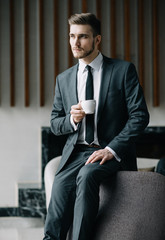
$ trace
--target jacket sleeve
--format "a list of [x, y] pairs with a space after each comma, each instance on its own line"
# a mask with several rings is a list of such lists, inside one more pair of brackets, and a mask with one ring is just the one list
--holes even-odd
[[136, 71], [136, 70], [133, 64], [130, 64], [125, 73], [124, 77], [123, 86], [125, 97], [125, 101], [127, 108], [128, 119], [124, 127], [117, 136], [113, 138], [113, 140], [107, 145], [115, 151], [117, 155], [121, 158], [125, 155], [126, 151], [129, 151], [132, 143], [134, 144], [136, 140], [136, 139], [146, 127], [148, 125], [149, 121], [149, 115], [144, 97], [142, 89], [139, 83], [138, 78]]
[[51, 131], [56, 135], [64, 135], [69, 134], [73, 132], [74, 132], [74, 128], [72, 126], [70, 121], [70, 117], [71, 115], [65, 111], [65, 109], [62, 97], [59, 81], [59, 80], [58, 76], [56, 80], [55, 95], [53, 104], [53, 108], [51, 114], [51, 122], [50, 120], [51, 127]]

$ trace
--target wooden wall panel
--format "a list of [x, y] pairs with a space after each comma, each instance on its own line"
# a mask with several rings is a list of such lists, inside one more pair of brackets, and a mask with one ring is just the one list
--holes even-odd
[[14, 49], [15, 37], [14, 20], [14, 1], [12, 0], [10, 0], [10, 106], [13, 107], [15, 106], [15, 53]]
[[[132, 56], [138, 59], [139, 77], [140, 83], [144, 91], [146, 90], [145, 81], [145, 77], [151, 74], [144, 71], [150, 71], [149, 68], [144, 68], [144, 64], [149, 65], [145, 61], [145, 44], [146, 39], [144, 37], [145, 33], [144, 28], [147, 23], [147, 28], [151, 28], [153, 34], [151, 40], [153, 45], [148, 44], [148, 50], [153, 53], [152, 60], [150, 57], [149, 61], [152, 61], [153, 67], [153, 81], [149, 80], [153, 87], [153, 106], [157, 107], [160, 105], [159, 58], [159, 39], [160, 33], [158, 30], [158, 5], [161, 1], [154, 0], [148, 1], [149, 5], [149, 8], [152, 7], [152, 12], [150, 16], [150, 11], [146, 12], [148, 14], [145, 18], [145, 7], [147, 7], [144, 0], [139, 0], [131, 2], [130, 0], [124, 0], [118, 1], [114, 0], [106, 1], [108, 8], [110, 5], [109, 16], [104, 15], [102, 7], [105, 2], [100, 0], [93, 0], [92, 5], [90, 2], [90, 8], [93, 8], [93, 12], [96, 11], [96, 15], [102, 21], [102, 44], [106, 43], [105, 50], [110, 48], [110, 57], [115, 58], [117, 57], [117, 49], [121, 49], [123, 45], [123, 40], [118, 39], [118, 33], [124, 33], [124, 59], [131, 62], [131, 54], [133, 54], [137, 52], [138, 56]], [[44, 60], [44, 44], [48, 44], [49, 40], [47, 40], [46, 32], [47, 30], [51, 37], [54, 33], [54, 51], [54, 77], [53, 81], [55, 82], [56, 77], [59, 73], [60, 65], [59, 61], [60, 49], [60, 40], [61, 36], [59, 35], [61, 24], [58, 19], [61, 19], [60, 14], [66, 14], [68, 17], [77, 12], [89, 12], [89, 0], [81, 0], [78, 4], [73, 0], [67, 0], [67, 10], [65, 4], [64, 12], [61, 12], [63, 6], [59, 0], [53, 0], [53, 21], [51, 14], [49, 17], [51, 27], [44, 30], [44, 17], [47, 21], [49, 16], [43, 14], [50, 14], [43, 8], [52, 3], [52, 1], [40, 0], [36, 0], [35, 4], [36, 10], [33, 14], [36, 14], [36, 20], [39, 15], [39, 22], [35, 22], [38, 28], [34, 37], [36, 39], [39, 37], [39, 57], [38, 61], [39, 69], [39, 90], [39, 106], [45, 106], [45, 89], [44, 91], [45, 84], [52, 85], [44, 80], [47, 74], [44, 70], [45, 65]], [[15, 49], [16, 41], [15, 43], [16, 34], [19, 30], [20, 24], [17, 23], [15, 28], [15, 15], [16, 10], [22, 11], [22, 7], [17, 4], [13, 0], [9, 0], [9, 4], [5, 5], [9, 8], [9, 15], [10, 37], [9, 41], [10, 55], [10, 84], [9, 88], [10, 94], [10, 106], [15, 106], [15, 97], [17, 83], [15, 77], [20, 74], [15, 73], [15, 69], [18, 69], [17, 62], [17, 53]], [[24, 101], [23, 103], [26, 107], [30, 105], [30, 82], [29, 75], [30, 77], [29, 66], [30, 62], [29, 47], [32, 40], [30, 36], [29, 25], [31, 22], [29, 18], [29, 0], [24, 0], [24, 12], [20, 15], [24, 17], [24, 37], [23, 41], [24, 47], [24, 53], [21, 54], [24, 58], [24, 69], [20, 69], [21, 74], [24, 70], [25, 81], [24, 79]], [[135, 36], [137, 32], [130, 33], [130, 24], [132, 17], [135, 23], [138, 21], [138, 49], [135, 49], [134, 53], [131, 52], [131, 36]], [[66, 41], [67, 53], [63, 54], [68, 58], [68, 67], [71, 67], [74, 63], [74, 59], [68, 41], [68, 37], [65, 36]], [[117, 27], [118, 16], [117, 7], [122, 9], [123, 20], [122, 25], [119, 23], [119, 30]], [[110, 29], [110, 42], [108, 47], [107, 45], [107, 39], [104, 39], [104, 32], [106, 29]], [[137, 18], [131, 14], [130, 10], [137, 11]], [[148, 20], [151, 17], [152, 22], [151, 26], [148, 21]], [[66, 26], [68, 24], [63, 22], [62, 25]], [[30, 6], [35, 3], [32, 0]], [[2, 4], [6, 1], [1, 1], [1, 6]], [[106, 21], [110, 15], [110, 20]], [[45, 38], [47, 42], [43, 42]], [[122, 56], [122, 52], [118, 54]], [[14, 11], [14, 4], [16, 9]], [[2, 24], [3, 28], [6, 26]], [[99, 48], [101, 52], [101, 45]], [[69, 32], [69, 26], [68, 28], [68, 34]], [[53, 30], [54, 32], [49, 32]], [[37, 34], [39, 31], [39, 36]]]
[[96, 14], [99, 20], [100, 19], [101, 21], [101, 6], [102, 2], [100, 0], [96, 0]]
[[39, 0], [39, 33], [40, 49], [39, 48], [40, 54], [39, 59], [40, 65], [39, 63], [40, 69], [40, 106], [44, 106], [44, 26], [43, 28], [44, 24], [43, 11], [44, 11], [43, 0]]
[[158, 107], [160, 103], [160, 99], [159, 84], [159, 70], [158, 68], [159, 64], [158, 43], [158, 38], [159, 34], [158, 29], [158, 2], [157, 0], [153, 0], [153, 34], [153, 106]]
[[55, 78], [54, 83], [56, 83], [56, 76], [58, 75], [59, 71], [59, 38], [58, 40], [59, 34], [59, 25], [58, 16], [59, 18], [58, 14], [59, 10], [58, 9], [58, 0], [54, 0], [54, 67]]
[[[69, 40], [68, 43], [68, 67], [71, 67], [73, 64], [73, 56], [70, 45]], [[70, 18], [70, 17], [73, 13], [72, 8], [73, 10], [73, 0], [68, 0], [68, 18]], [[68, 25], [68, 35], [69, 37], [70, 28]]]
[[116, 1], [115, 0], [111, 0], [110, 11], [110, 42], [111, 56], [112, 58], [116, 58], [116, 3], [115, 3]]
[[82, 12], [85, 13], [87, 12], [87, 0], [82, 0]]
[[130, 61], [130, 4], [129, 0], [124, 0], [124, 57], [126, 61]]
[[144, 91], [145, 86], [144, 77], [144, 2], [143, 0], [139, 0], [138, 3], [138, 34], [139, 36], [138, 40], [139, 46], [138, 57], [139, 73], [139, 80], [141, 85]]
[[[101, 1], [100, 0], [96, 0], [96, 13], [97, 17], [101, 22], [101, 16], [102, 18], [101, 13]], [[99, 46], [99, 51], [101, 51], [102, 45], [102, 40]]]
[[30, 96], [29, 89], [29, 0], [24, 0], [24, 50], [24, 66], [25, 86], [25, 106], [28, 107], [29, 105], [30, 100], [29, 97]]

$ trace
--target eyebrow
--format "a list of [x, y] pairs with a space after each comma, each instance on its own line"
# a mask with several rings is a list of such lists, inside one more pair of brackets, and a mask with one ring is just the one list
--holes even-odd
[[77, 34], [73, 33], [69, 33], [69, 36], [73, 35], [82, 36], [89, 36], [89, 34], [87, 33], [83, 33]]

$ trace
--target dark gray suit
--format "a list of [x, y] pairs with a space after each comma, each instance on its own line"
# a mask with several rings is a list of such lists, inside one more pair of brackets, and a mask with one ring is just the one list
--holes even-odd
[[[58, 237], [54, 237], [56, 233], [52, 230], [55, 225], [56, 231], [62, 231], [60, 225], [65, 225], [64, 223], [56, 224], [54, 220], [54, 216], [60, 215], [57, 208], [55, 206], [61, 202], [61, 212], [66, 207], [62, 207], [70, 193], [66, 194], [68, 188], [73, 194], [69, 204], [68, 215], [73, 215], [72, 210], [75, 204], [75, 210], [76, 216], [74, 220], [76, 231], [72, 240], [87, 240], [89, 235], [88, 232], [89, 224], [97, 214], [98, 204], [99, 200], [97, 196], [100, 182], [113, 173], [120, 169], [127, 170], [137, 170], [136, 161], [136, 152], [135, 145], [136, 137], [142, 132], [149, 122], [149, 116], [141, 87], [139, 83], [136, 71], [133, 64], [120, 60], [110, 59], [103, 56], [103, 70], [101, 80], [100, 95], [98, 108], [97, 123], [98, 140], [101, 148], [108, 146], [114, 150], [121, 159], [121, 164], [114, 159], [108, 163], [103, 164], [101, 173], [97, 173], [91, 182], [96, 182], [87, 189], [85, 187], [84, 179], [87, 174], [85, 169], [90, 172], [90, 177], [93, 173], [89, 166], [84, 168], [84, 164], [89, 155], [96, 149], [89, 151], [77, 151], [76, 146], [79, 131], [74, 130], [70, 122], [70, 112], [71, 106], [78, 103], [77, 90], [77, 76], [78, 64], [67, 70], [57, 77], [54, 103], [51, 118], [51, 126], [52, 132], [56, 135], [67, 135], [67, 140], [64, 148], [61, 162], [56, 175], [54, 186], [52, 192], [52, 198], [49, 209], [45, 230], [47, 237], [44, 239], [65, 239], [66, 233]], [[68, 185], [64, 192], [65, 197], [61, 195], [57, 201], [54, 196], [58, 191], [58, 195], [69, 181], [73, 180], [72, 185], [75, 180], [75, 191]], [[82, 194], [81, 189], [88, 192], [89, 196], [85, 200], [81, 201], [79, 199]], [[65, 222], [67, 226], [65, 231], [67, 231], [70, 221], [65, 211], [63, 213], [65, 216]], [[66, 179], [65, 185], [57, 187], [61, 180]], [[84, 224], [87, 234], [86, 236], [80, 226]], [[80, 210], [83, 201], [85, 201], [85, 209]], [[101, 169], [98, 162], [96, 166], [97, 171]], [[76, 172], [72, 176], [71, 171], [77, 168]], [[84, 216], [87, 210], [89, 214]], [[76, 166], [80, 160], [79, 167]], [[88, 218], [89, 221], [84, 221]], [[51, 230], [54, 235], [51, 235]], [[76, 204], [74, 202], [76, 198]], [[81, 224], [79, 220], [81, 218]]]

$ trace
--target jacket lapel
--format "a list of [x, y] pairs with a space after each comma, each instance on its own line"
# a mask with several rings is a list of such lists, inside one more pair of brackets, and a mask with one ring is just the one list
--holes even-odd
[[102, 112], [105, 102], [109, 87], [110, 82], [111, 80], [111, 76], [113, 68], [113, 64], [111, 60], [106, 58], [106, 57], [103, 56], [103, 67], [101, 79], [100, 94], [99, 98], [98, 113], [97, 118], [97, 122], [99, 122]]
[[[70, 83], [68, 87], [67, 85], [68, 90], [70, 94], [70, 100], [71, 106], [74, 105], [75, 105], [79, 102], [78, 98], [77, 85], [77, 73], [79, 65], [80, 64], [76, 64], [76, 65], [72, 67], [69, 77], [70, 79]], [[80, 129], [81, 125], [81, 121], [79, 125], [78, 124], [78, 129]], [[78, 136], [78, 132], [76, 132], [77, 137]]]
[[71, 104], [72, 105], [74, 105], [78, 103], [78, 99], [77, 86], [77, 78], [78, 64], [77, 64], [72, 68], [72, 72], [71, 70], [69, 77], [70, 78], [70, 82], [69, 86], [65, 86], [67, 87], [70, 94]]

